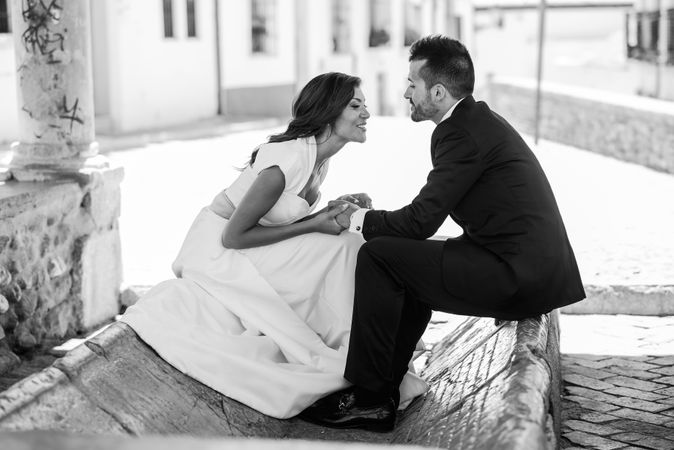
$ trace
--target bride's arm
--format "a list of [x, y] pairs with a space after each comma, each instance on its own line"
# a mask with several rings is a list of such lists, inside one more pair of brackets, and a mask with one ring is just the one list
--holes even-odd
[[323, 211], [308, 220], [278, 227], [266, 227], [258, 224], [259, 220], [271, 209], [281, 196], [285, 187], [285, 178], [283, 172], [275, 165], [260, 172], [234, 212], [222, 237], [222, 242], [225, 247], [233, 249], [241, 249], [267, 245], [305, 233], [318, 232], [337, 235], [343, 230], [335, 221], [334, 217], [346, 208], [342, 207], [334, 208]]

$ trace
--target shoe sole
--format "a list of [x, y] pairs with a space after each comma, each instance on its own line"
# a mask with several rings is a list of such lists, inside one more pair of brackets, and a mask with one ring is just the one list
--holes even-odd
[[360, 429], [373, 432], [384, 433], [393, 431], [395, 427], [395, 422], [390, 424], [377, 422], [363, 423], [328, 424], [315, 420], [310, 417], [303, 417], [300, 413], [297, 417], [304, 421], [318, 426], [335, 429]]

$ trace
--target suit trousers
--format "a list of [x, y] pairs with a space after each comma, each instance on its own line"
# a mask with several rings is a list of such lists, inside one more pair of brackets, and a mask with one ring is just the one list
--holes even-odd
[[345, 378], [357, 386], [395, 399], [399, 398], [398, 387], [403, 378], [417, 343], [424, 332], [434, 310], [457, 314], [489, 317], [498, 315], [497, 311], [491, 311], [488, 305], [454, 297], [446, 290], [443, 278], [442, 263], [444, 241], [432, 240], [418, 240], [396, 237], [376, 237], [365, 243], [360, 249], [357, 260], [355, 279], [355, 293], [350, 342], [345, 371]]

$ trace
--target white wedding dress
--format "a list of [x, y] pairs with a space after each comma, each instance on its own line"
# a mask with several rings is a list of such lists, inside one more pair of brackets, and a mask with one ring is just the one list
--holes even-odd
[[[119, 319], [130, 325], [144, 341], [172, 366], [208, 386], [265, 414], [279, 418], [292, 417], [323, 396], [350, 385], [343, 377], [348, 346], [353, 300], [356, 256], [363, 239], [360, 234], [344, 232], [337, 236], [318, 233], [306, 234], [270, 245], [242, 250], [227, 249], [221, 245], [221, 236], [229, 221], [216, 213], [223, 200], [238, 205], [258, 173], [266, 167], [279, 166], [286, 178], [286, 188], [279, 200], [259, 224], [270, 226], [291, 223], [311, 213], [320, 199], [310, 205], [297, 195], [309, 179], [316, 157], [316, 142], [311, 138], [261, 146], [253, 166], [245, 169], [234, 183], [198, 214], [187, 235], [173, 267], [177, 279], [165, 281], [154, 287]], [[410, 371], [401, 384], [401, 405], [427, 390], [426, 383]]]

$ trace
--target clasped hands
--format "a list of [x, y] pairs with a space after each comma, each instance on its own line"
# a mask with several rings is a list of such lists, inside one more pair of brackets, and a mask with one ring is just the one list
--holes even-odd
[[350, 226], [350, 220], [352, 213], [361, 208], [372, 209], [372, 199], [365, 193], [357, 193], [355, 194], [349, 194], [343, 195], [334, 200], [328, 202], [328, 207], [330, 211], [337, 207], [342, 207], [346, 208], [334, 217], [335, 222], [343, 229], [348, 229]]

